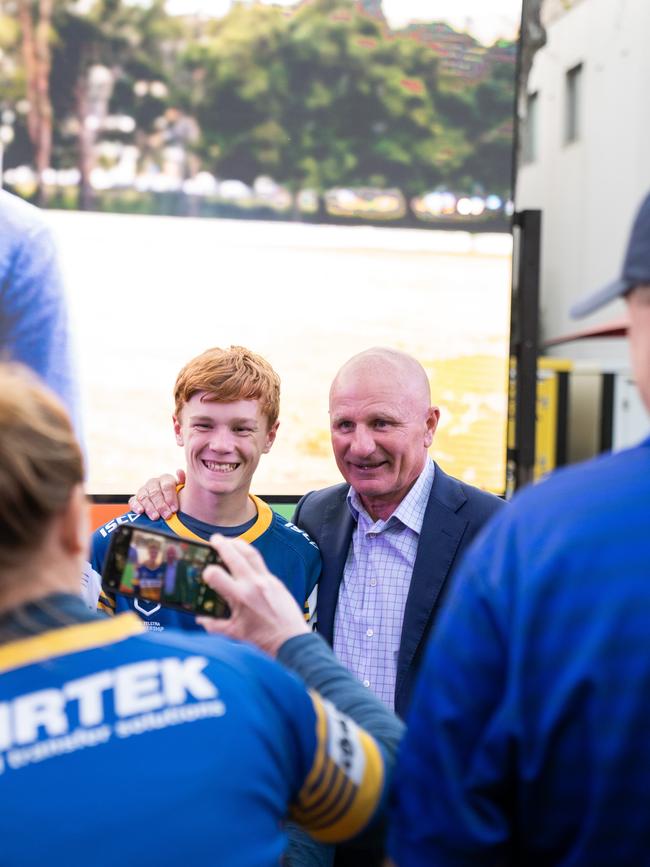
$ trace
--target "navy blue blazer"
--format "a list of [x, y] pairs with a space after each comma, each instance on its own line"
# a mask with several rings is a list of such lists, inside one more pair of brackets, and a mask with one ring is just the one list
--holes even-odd
[[[440, 606], [449, 577], [458, 564], [462, 554], [482, 526], [504, 503], [501, 499], [449, 476], [436, 464], [433, 484], [425, 514], [405, 610], [398, 660], [395, 699], [395, 710], [401, 717], [405, 716], [428, 636]], [[354, 521], [346, 501], [349, 485], [339, 485], [308, 493], [298, 503], [292, 521], [307, 532], [320, 548], [322, 559], [322, 569], [317, 600], [318, 630], [329, 643], [333, 643], [334, 618], [340, 584], [354, 528]]]

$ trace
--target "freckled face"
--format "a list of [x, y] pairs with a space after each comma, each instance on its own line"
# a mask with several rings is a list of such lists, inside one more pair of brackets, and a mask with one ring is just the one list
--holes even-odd
[[276, 435], [278, 421], [269, 429], [267, 419], [262, 413], [258, 400], [242, 400], [230, 402], [220, 402], [202, 399], [206, 392], [200, 392], [193, 395], [184, 405], [179, 417], [173, 417], [177, 444], [184, 448], [187, 465], [187, 485], [195, 484], [213, 493], [226, 494], [244, 489], [248, 492], [252, 478], [262, 455], [270, 450]]

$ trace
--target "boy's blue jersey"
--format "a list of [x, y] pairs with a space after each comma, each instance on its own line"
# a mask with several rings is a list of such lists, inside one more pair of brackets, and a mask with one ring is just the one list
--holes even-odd
[[279, 864], [286, 842], [282, 821], [289, 812], [322, 840], [341, 839], [360, 830], [371, 816], [383, 791], [383, 764], [376, 742], [274, 661], [246, 645], [214, 636], [166, 631], [164, 635], [149, 633], [134, 615], [126, 614], [57, 628], [0, 646], [0, 861], [4, 867], [72, 867], [130, 865], [226, 864], [235, 867], [262, 867]]
[[[252, 495], [258, 514], [255, 523], [239, 538], [250, 543], [262, 554], [268, 569], [285, 584], [300, 606], [305, 608], [306, 616], [310, 621], [315, 614], [317, 585], [321, 568], [320, 551], [304, 532], [273, 511], [264, 501]], [[193, 615], [161, 606], [158, 602], [133, 599], [117, 594], [114, 598], [100, 591], [100, 575], [109, 546], [112, 532], [120, 525], [132, 523], [142, 529], [150, 528], [188, 540], [202, 542], [206, 541], [183, 524], [176, 514], [169, 519], [150, 520], [147, 516], [129, 512], [107, 523], [95, 531], [91, 539], [90, 569], [84, 574], [84, 597], [93, 608], [99, 593], [100, 608], [109, 612], [135, 611], [145, 622], [151, 631], [160, 631], [168, 627], [204, 631], [197, 625]]]

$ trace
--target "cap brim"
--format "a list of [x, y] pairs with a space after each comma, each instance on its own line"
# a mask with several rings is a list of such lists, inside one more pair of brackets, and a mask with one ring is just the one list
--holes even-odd
[[597, 292], [590, 295], [579, 301], [571, 307], [570, 314], [573, 319], [580, 318], [594, 312], [608, 303], [625, 294], [631, 288], [627, 281], [619, 279], [607, 285]]

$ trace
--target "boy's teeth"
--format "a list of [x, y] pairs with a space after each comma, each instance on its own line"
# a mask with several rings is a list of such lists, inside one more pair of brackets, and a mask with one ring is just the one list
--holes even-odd
[[226, 472], [231, 471], [236, 469], [238, 465], [237, 463], [220, 463], [209, 461], [204, 461], [205, 466], [212, 471]]

